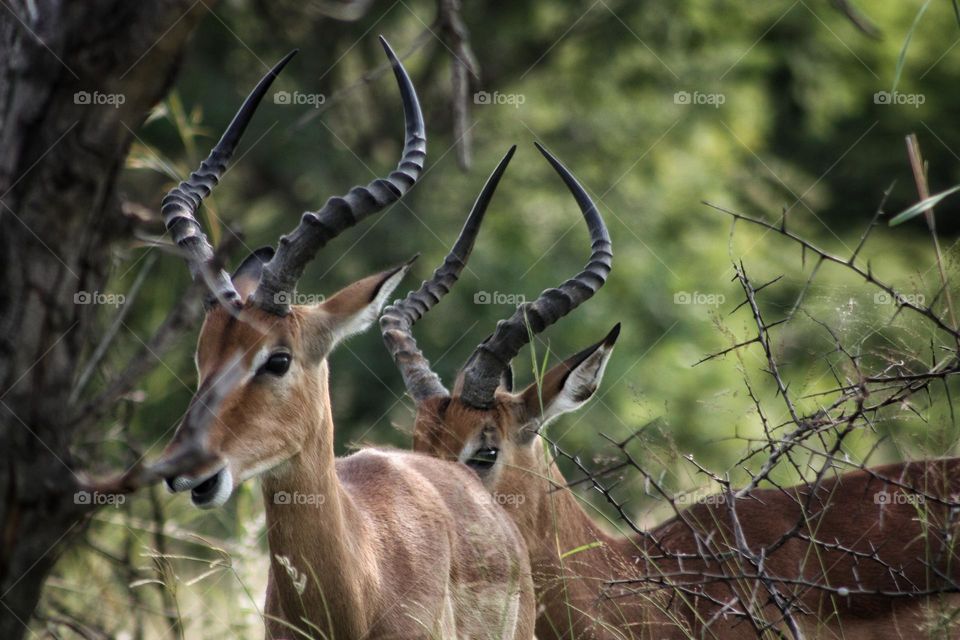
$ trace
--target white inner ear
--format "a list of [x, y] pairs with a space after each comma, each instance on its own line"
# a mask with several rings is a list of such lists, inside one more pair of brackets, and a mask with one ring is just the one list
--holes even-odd
[[408, 271], [409, 267], [404, 267], [384, 281], [374, 299], [359, 311], [340, 323], [335, 327], [333, 338], [335, 344], [349, 337], [365, 331], [378, 320], [381, 311]]
[[574, 369], [568, 376], [565, 381], [562, 389], [544, 409], [544, 413], [539, 422], [540, 428], [562, 414], [576, 410], [585, 404], [595, 393], [602, 379], [607, 364], [612, 353], [612, 347], [601, 346]]

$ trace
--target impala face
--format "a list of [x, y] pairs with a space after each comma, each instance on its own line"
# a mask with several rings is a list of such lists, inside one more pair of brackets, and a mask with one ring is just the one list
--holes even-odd
[[[281, 317], [262, 311], [247, 302], [239, 313], [223, 308], [212, 309], [207, 315], [199, 337], [196, 360], [201, 384], [193, 402], [203, 402], [201, 394], [233, 365], [242, 368], [240, 381], [221, 403], [215, 419], [204, 428], [204, 447], [214, 459], [189, 473], [168, 479], [168, 486], [175, 491], [190, 490], [193, 504], [204, 509], [223, 505], [240, 483], [251, 477], [277, 469], [316, 437], [315, 430], [327, 408], [327, 357], [338, 342], [369, 327], [408, 269], [403, 267], [360, 280], [318, 305], [291, 307], [288, 315]], [[245, 299], [258, 268], [249, 259], [231, 281]], [[189, 412], [164, 455], [173, 455], [193, 431]]]
[[531, 338], [593, 296], [604, 283], [612, 267], [612, 251], [608, 229], [587, 192], [565, 166], [540, 144], [534, 144], [556, 171], [579, 206], [591, 240], [589, 261], [578, 274], [540, 295], [534, 302], [521, 304], [511, 317], [498, 323], [495, 331], [476, 348], [459, 373], [451, 395], [431, 368], [412, 335], [412, 326], [451, 289], [467, 262], [487, 208], [516, 148], [511, 148], [491, 174], [478, 197], [451, 252], [422, 287], [386, 308], [379, 322], [384, 343], [402, 374], [408, 392], [418, 406], [413, 449], [466, 464], [475, 471], [500, 504], [535, 514], [548, 477], [544, 472], [543, 453], [533, 443], [541, 428], [558, 416], [582, 406], [595, 392], [620, 331], [618, 323], [604, 339], [552, 368], [539, 383], [514, 394], [509, 364]]
[[463, 402], [456, 388], [451, 398], [432, 398], [418, 407], [414, 431], [414, 450], [438, 457], [461, 462], [475, 471], [486, 487], [504, 507], [536, 513], [543, 490], [542, 484], [547, 481], [542, 447], [538, 446], [536, 435], [549, 423], [562, 414], [578, 409], [593, 396], [599, 385], [621, 328], [617, 324], [605, 338], [549, 370], [539, 386], [532, 384], [518, 394], [512, 392], [509, 376], [505, 376], [496, 392], [493, 408], [477, 409]]
[[200, 383], [198, 391], [160, 462], [154, 465], [173, 491], [190, 490], [194, 504], [205, 508], [222, 505], [240, 482], [252, 476], [271, 471], [300, 452], [308, 442], [315, 445], [316, 427], [329, 411], [326, 357], [339, 341], [370, 326], [410, 264], [356, 282], [324, 302], [311, 306], [291, 306], [300, 276], [321, 248], [343, 231], [398, 200], [415, 184], [421, 173], [426, 152], [425, 127], [416, 92], [405, 70], [385, 40], [381, 38], [400, 90], [405, 126], [403, 151], [397, 168], [388, 176], [354, 188], [345, 196], [331, 198], [318, 210], [304, 213], [297, 228], [280, 239], [276, 251], [268, 246], [252, 253], [231, 276], [224, 271], [195, 215], [203, 201], [218, 184], [254, 112], [278, 74], [296, 52], [289, 53], [262, 78], [243, 103], [222, 136], [196, 171], [165, 195], [160, 206], [165, 226], [187, 263], [194, 281], [208, 289], [207, 313], [199, 340], [196, 358]]

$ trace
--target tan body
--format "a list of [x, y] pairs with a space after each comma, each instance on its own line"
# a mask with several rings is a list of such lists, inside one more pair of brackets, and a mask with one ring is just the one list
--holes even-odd
[[[653, 530], [639, 536], [619, 537], [606, 534], [588, 516], [539, 440], [516, 442], [526, 437], [516, 425], [537, 422], [529, 390], [517, 396], [499, 391], [497, 409], [486, 412], [459, 405], [455, 398], [441, 406], [421, 405], [415, 432], [415, 449], [450, 459], [463, 459], [463, 452], [484, 443], [500, 450], [498, 465], [480, 476], [493, 494], [523, 497], [504, 502], [528, 545], [539, 609], [537, 638], [756, 638], [759, 632], [743, 616], [723, 615], [719, 602], [738, 607], [755, 602], [762, 617], [787, 634], [782, 615], [756, 577], [756, 569], [738, 555], [721, 562], [703, 559], [738, 549], [726, 496], [718, 494], [693, 506]], [[952, 592], [925, 596], [948, 587], [941, 575], [960, 581], [960, 557], [945, 540], [945, 529], [955, 538], [959, 517], [936, 498], [955, 503], [960, 492], [960, 458], [898, 464], [825, 477], [809, 504], [810, 486], [756, 490], [734, 502], [746, 547], [757, 553], [794, 529], [801, 521], [801, 504], [808, 524], [764, 560], [767, 573], [784, 581], [776, 585], [783, 597], [800, 597], [808, 614], [793, 614], [805, 637], [861, 639], [960, 637], [956, 625], [943, 627], [944, 616], [960, 606], [960, 596]], [[587, 398], [562, 384], [575, 376], [562, 376], [568, 360], [546, 376], [543, 401], [547, 415], [558, 400], [565, 407], [562, 396]], [[602, 346], [575, 367], [600, 367], [606, 356]], [[860, 554], [857, 560], [834, 544]], [[922, 497], [901, 485], [925, 492]], [[836, 591], [844, 586], [851, 595]], [[827, 590], [809, 587], [826, 584]]]
[[[480, 483], [463, 467], [407, 452], [366, 449], [333, 463], [331, 448], [308, 442], [303, 452], [263, 478], [269, 545], [272, 562], [266, 610], [267, 620], [285, 620], [302, 628], [315, 625], [334, 638], [531, 638], [533, 605], [525, 547], [515, 527], [504, 526], [502, 510], [493, 503]], [[276, 556], [284, 557], [309, 578], [301, 594]], [[324, 497], [305, 504], [275, 504], [276, 495]], [[290, 637], [287, 625], [270, 621], [268, 637]], [[305, 615], [313, 625], [298, 622]]]
[[340, 342], [369, 328], [409, 268], [409, 264], [357, 281], [319, 304], [295, 305], [297, 281], [317, 252], [339, 233], [392, 204], [411, 188], [421, 174], [426, 151], [425, 124], [412, 82], [386, 41], [380, 38], [400, 89], [406, 133], [401, 158], [394, 172], [328, 200], [319, 210], [305, 212], [296, 228], [276, 244], [253, 251], [230, 276], [223, 269], [194, 214], [218, 182], [242, 134], [274, 78], [294, 54], [288, 54], [258, 82], [200, 168], [166, 195], [161, 207], [167, 228], [188, 263], [194, 280], [207, 288], [206, 315], [195, 354], [201, 385], [164, 455], [149, 473], [162, 475], [172, 491], [189, 491], [194, 504], [204, 509], [222, 506], [241, 482], [259, 475], [263, 480], [271, 563], [266, 611], [268, 638], [302, 637], [347, 640], [366, 638], [457, 638], [527, 640], [533, 635], [534, 599], [527, 551], [515, 524], [465, 469], [423, 455], [371, 448], [336, 461], [326, 358]]
[[521, 305], [475, 348], [448, 392], [417, 345], [411, 330], [451, 289], [468, 260], [487, 204], [513, 152], [512, 148], [491, 175], [450, 254], [420, 288], [384, 310], [380, 331], [417, 409], [414, 430], [414, 450], [468, 465], [513, 518], [527, 543], [538, 601], [537, 638], [710, 638], [799, 637], [872, 639], [958, 636], [955, 626], [960, 557], [953, 557], [960, 509], [950, 509], [960, 494], [960, 459], [894, 465], [845, 474], [831, 469], [819, 484], [715, 496], [686, 510], [654, 530], [616, 538], [601, 531], [585, 513], [538, 436], [556, 417], [580, 408], [596, 393], [620, 330], [619, 323], [603, 339], [550, 369], [535, 383], [516, 393], [509, 363], [540, 333], [589, 299], [603, 286], [612, 268], [612, 249], [608, 231], [590, 195], [554, 156], [538, 145], [577, 201], [590, 235], [591, 258], [579, 273]]
[[[754, 593], [757, 602], [766, 604], [769, 594], [756, 579], [715, 580], [725, 576], [757, 575], [755, 569], [739, 558], [722, 563], [703, 561], [705, 548], [717, 553], [737, 548], [731, 524], [731, 513], [722, 496], [693, 506], [642, 536], [609, 536], [594, 523], [568, 489], [555, 490], [566, 483], [553, 463], [534, 465], [532, 473], [517, 472], [515, 487], [508, 478], [494, 490], [538, 492], [527, 500], [541, 503], [536, 513], [512, 510], [530, 550], [535, 587], [543, 613], [537, 621], [537, 638], [757, 638], [757, 630], [741, 617], [721, 615], [718, 602], [747, 603]], [[960, 608], [960, 595], [949, 593], [930, 598], [880, 595], [838, 595], [836, 588], [870, 592], [936, 591], [947, 586], [925, 562], [960, 580], [960, 559], [941, 542], [948, 517], [946, 508], [929, 500], [921, 510], [909, 503], [877, 504], [873, 498], [879, 491], [894, 495], [899, 490], [859, 470], [822, 481], [817, 494], [824, 502], [813, 501], [806, 512], [810, 525], [803, 533], [829, 545], [813, 545], [795, 536], [766, 559], [766, 573], [787, 580], [776, 586], [785, 597], [799, 596], [810, 615], [794, 615], [806, 638], [864, 639], [960, 637], [955, 627], [945, 635], [936, 618]], [[772, 544], [797, 525], [810, 488], [802, 485], [787, 490], [760, 489], [736, 501], [736, 511], [747, 545], [755, 551]], [[929, 494], [955, 498], [960, 492], [960, 459], [888, 465], [871, 470], [880, 476], [927, 489]], [[782, 620], [779, 609], [767, 604], [761, 614], [769, 623]], [[829, 548], [836, 543], [865, 555], [856, 564], [849, 554]], [[808, 588], [809, 584], [829, 585], [833, 591]], [[563, 558], [565, 551], [592, 547]], [[875, 551], [880, 562], [867, 558]], [[776, 626], [787, 634], [785, 623]], [[685, 555], [682, 563], [672, 555]], [[707, 597], [695, 596], [701, 588]]]
[[[191, 474], [195, 480], [212, 478], [226, 487], [211, 498], [193, 499], [200, 507], [219, 506], [239, 483], [256, 474], [262, 478], [271, 562], [266, 614], [268, 638], [293, 637], [299, 631], [329, 638], [435, 638], [528, 639], [533, 636], [534, 598], [526, 547], [515, 525], [468, 469], [424, 455], [396, 450], [366, 449], [340, 460], [333, 457], [334, 427], [330, 406], [326, 354], [340, 340], [367, 327], [405, 271], [393, 270], [355, 283], [319, 305], [293, 308], [288, 316], [279, 320], [247, 304], [239, 318], [220, 308], [208, 312], [196, 351], [202, 390], [231, 365], [249, 371], [241, 387], [226, 397], [206, 435], [207, 446], [218, 458]], [[287, 371], [281, 376], [262, 372], [264, 358], [279, 351], [293, 355]], [[242, 276], [233, 280], [242, 297], [248, 295]], [[179, 448], [181, 430], [168, 449]]]

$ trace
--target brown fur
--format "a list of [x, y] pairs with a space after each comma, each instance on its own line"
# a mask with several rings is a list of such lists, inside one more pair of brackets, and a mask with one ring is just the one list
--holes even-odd
[[[271, 561], [266, 608], [268, 638], [298, 636], [290, 627], [336, 639], [449, 637], [529, 639], [533, 636], [534, 598], [528, 556], [520, 532], [472, 474], [460, 466], [410, 452], [369, 449], [335, 460], [326, 357], [340, 335], [379, 295], [389, 273], [362, 280], [316, 307], [294, 307], [289, 316], [278, 319], [247, 304], [238, 320], [219, 308], [207, 314], [196, 353], [202, 387], [240, 352], [243, 365], [251, 369], [257, 352], [284, 347], [294, 356], [285, 376], [253, 376], [223, 401], [218, 418], [207, 433], [207, 446], [229, 467], [236, 485], [251, 475], [262, 474]], [[180, 443], [176, 436], [167, 449], [174, 452]], [[197, 477], [214, 469], [196, 469]]]
[[[746, 603], [755, 588], [767, 621], [782, 619], [756, 580], [704, 580], [709, 576], [736, 576], [749, 569], [734, 561], [706, 561], [695, 541], [710, 539], [713, 553], [735, 549], [729, 509], [722, 497], [693, 506], [643, 536], [610, 537], [594, 524], [568, 489], [562, 474], [537, 441], [525, 443], [524, 428], [540, 411], [529, 390], [517, 395], [499, 391], [494, 408], [483, 412], [463, 405], [457, 398], [427, 401], [418, 410], [414, 434], [414, 450], [456, 460], [470, 440], [481, 437], [500, 448], [500, 462], [483, 480], [492, 494], [524, 496], [506, 505], [528, 544], [540, 611], [537, 624], [537, 638], [755, 638], [758, 632], [743, 618], [719, 615], [719, 607], [709, 600], [730, 601], [735, 591]], [[924, 561], [954, 579], [960, 579], [960, 559], [942, 539], [943, 526], [957, 534], [944, 505], [929, 498], [922, 509], [903, 501], [878, 505], [873, 498], [881, 490], [893, 495], [898, 489], [887, 480], [925, 488], [928, 494], [956, 502], [960, 490], [960, 458], [891, 465], [825, 478], [810, 502], [800, 533], [829, 545], [839, 544], [866, 555], [855, 562], [849, 554], [793, 537], [766, 559], [767, 571], [783, 580], [779, 587], [783, 594], [800, 597], [809, 614], [796, 616], [807, 637], [870, 639], [919, 637], [930, 631], [939, 607], [960, 607], [956, 594], [933, 598], [838, 594], [791, 584], [793, 580], [858, 590], [883, 592], [936, 590], [946, 584]], [[754, 551], [771, 544], [796, 526], [810, 490], [806, 484], [784, 490], [758, 489], [734, 503], [748, 546]], [[547, 403], [563, 384], [559, 367], [545, 378], [543, 402]], [[894, 577], [886, 566], [867, 556], [874, 550], [881, 561], [903, 572]], [[674, 585], [686, 585], [686, 589], [663, 588], [663, 579]], [[702, 585], [706, 598], [691, 594]], [[675, 554], [690, 554], [681, 565]], [[588, 546], [583, 550], [564, 557], [565, 553]], [[949, 637], [960, 637], [954, 628]]]

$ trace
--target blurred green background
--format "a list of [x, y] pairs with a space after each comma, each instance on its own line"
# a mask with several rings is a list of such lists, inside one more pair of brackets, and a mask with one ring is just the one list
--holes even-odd
[[[511, 143], [520, 146], [491, 207], [468, 270], [452, 293], [414, 329], [419, 343], [449, 386], [468, 354], [513, 306], [474, 303], [479, 292], [532, 297], [577, 271], [588, 255], [588, 240], [575, 203], [531, 144], [537, 139], [559, 156], [593, 194], [611, 230], [615, 257], [612, 277], [595, 298], [546, 332], [536, 348], [556, 361], [600, 338], [619, 320], [624, 328], [597, 401], [552, 425], [548, 435], [596, 469], [617, 452], [609, 443], [648, 425], [628, 448], [650, 473], [674, 491], [712, 490], [685, 455], [741, 483], [750, 468], [734, 466], [763, 433], [743, 380], [750, 379], [775, 425], [786, 415], [756, 347], [693, 367], [700, 358], [752, 336], [753, 323], [746, 309], [731, 313], [743, 298], [731, 265], [740, 260], [757, 283], [785, 276], [760, 295], [768, 321], [782, 319], [814, 266], [795, 244], [740, 223], [701, 204], [704, 200], [774, 222], [787, 210], [790, 228], [839, 255], [850, 255], [889, 185], [894, 184], [885, 210], [895, 214], [918, 200], [903, 137], [918, 133], [934, 193], [960, 183], [959, 26], [951, 0], [861, 3], [881, 35], [865, 36], [827, 0], [742, 3], [719, 1], [466, 2], [462, 14], [480, 70], [467, 105], [473, 166], [458, 167], [450, 74], [451, 52], [439, 39], [434, 2], [374, 2], [353, 22], [328, 18], [331, 3], [234, 1], [214, 6], [193, 38], [174, 91], [139, 131], [121, 186], [127, 205], [156, 211], [164, 191], [197, 165], [265, 68], [296, 46], [302, 51], [275, 84], [275, 91], [324, 96], [322, 105], [264, 102], [208, 209], [214, 238], [238, 226], [249, 249], [270, 243], [295, 226], [301, 212], [391, 169], [400, 152], [402, 125], [399, 97], [375, 36], [384, 34], [404, 59], [419, 92], [428, 128], [427, 174], [401, 204], [341, 236], [325, 248], [299, 284], [302, 293], [328, 294], [362, 276], [423, 253], [403, 291], [427, 277], [449, 249], [484, 179]], [[188, 637], [235, 635], [258, 638], [267, 559], [259, 489], [250, 481], [224, 511], [202, 512], [158, 489], [101, 511], [80, 545], [66, 555], [46, 590], [45, 607], [62, 609], [116, 635], [163, 637], [178, 617]], [[331, 358], [337, 449], [343, 454], [363, 444], [409, 446], [412, 406], [376, 330], [344, 344]], [[940, 338], [914, 316], [901, 314], [866, 284], [835, 267], [823, 266], [806, 298], [805, 309], [878, 362], [884, 357], [929, 359]], [[104, 441], [80, 446], [95, 466], [111, 469], [128, 459], [122, 441], [131, 439], [155, 456], [168, 439], [193, 393], [195, 331], [186, 337], [104, 427]], [[852, 459], [875, 462], [952, 453], [958, 434], [941, 387], [850, 438], [843, 451]], [[117, 255], [113, 292], [126, 291], [145, 265], [152, 265], [105, 369], [114, 372], [153, 330], [190, 280], [180, 259], [133, 246]], [[930, 302], [940, 287], [929, 233], [920, 218], [897, 228], [878, 227], [860, 254], [878, 276]], [[776, 351], [796, 399], [835, 385], [825, 359], [833, 340], [803, 314], [773, 332]], [[625, 472], [614, 492], [639, 524], [652, 525], [670, 514], [635, 472]], [[948, 272], [956, 274], [959, 200], [946, 199], [936, 212]], [[528, 352], [516, 362], [518, 384], [533, 380]], [[602, 498], [579, 486], [579, 492], [608, 517]], [[133, 574], [116, 569], [118, 557], [140, 568]], [[825, 400], [815, 395], [799, 402], [808, 410]], [[159, 513], [166, 522], [164, 536], [153, 535]], [[781, 482], [798, 480], [786, 469], [773, 474]], [[875, 95], [896, 90], [891, 105]], [[684, 293], [705, 304], [682, 304]]]

